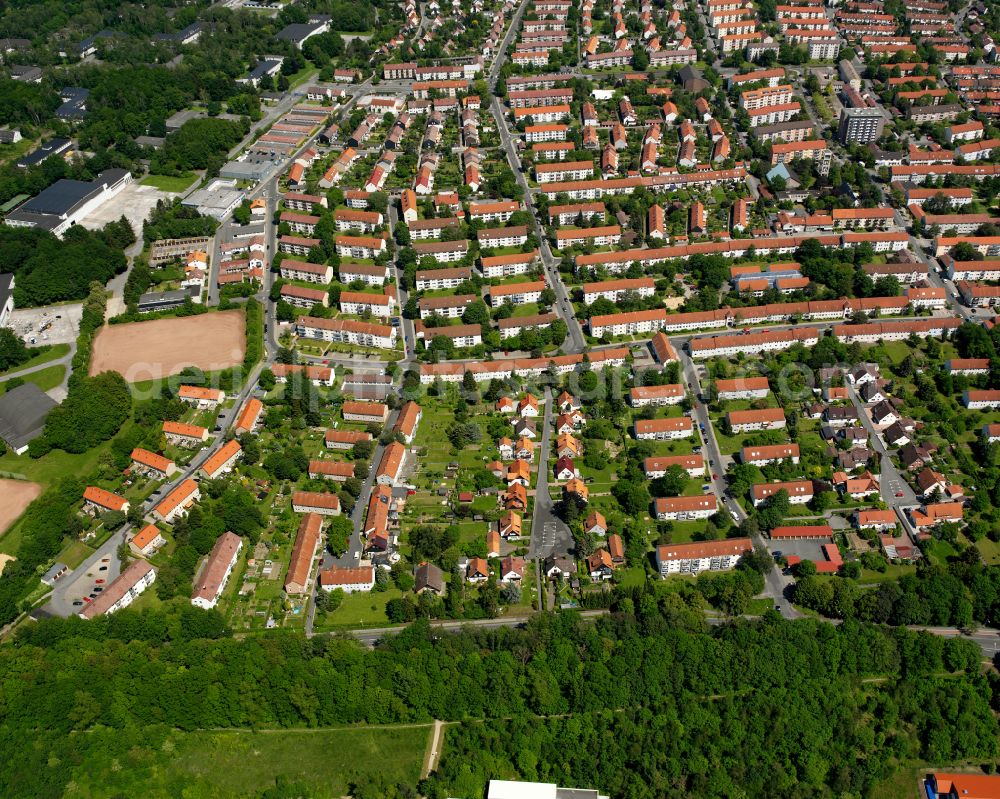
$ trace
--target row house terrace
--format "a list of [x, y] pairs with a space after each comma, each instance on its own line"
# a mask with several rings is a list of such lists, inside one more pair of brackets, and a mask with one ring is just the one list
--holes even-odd
[[481, 362], [420, 364], [420, 380], [423, 385], [431, 384], [439, 379], [445, 382], [460, 383], [467, 371], [472, 372], [478, 382], [507, 378], [513, 374], [524, 377], [537, 377], [550, 370], [561, 376], [587, 368], [600, 370], [606, 367], [618, 368], [624, 365], [629, 354], [629, 349], [620, 347], [588, 352], [589, 366], [581, 353], [537, 358], [507, 358]]
[[383, 349], [393, 349], [397, 338], [396, 327], [353, 320], [330, 319], [302, 316], [296, 320], [295, 328], [297, 336], [330, 342]]

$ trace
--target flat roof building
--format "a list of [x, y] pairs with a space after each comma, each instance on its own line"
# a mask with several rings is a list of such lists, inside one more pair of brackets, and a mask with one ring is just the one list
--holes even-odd
[[881, 109], [864, 107], [852, 108], [842, 108], [838, 128], [838, 139], [845, 144], [850, 143], [866, 144], [877, 141], [881, 136], [884, 130], [885, 120]]
[[62, 179], [48, 187], [6, 217], [6, 224], [13, 226], [40, 228], [59, 236], [84, 216], [118, 193], [133, 181], [131, 173], [123, 169], [109, 169], [100, 173], [94, 181], [83, 181]]
[[58, 404], [33, 383], [27, 382], [0, 395], [0, 438], [17, 454], [22, 454], [27, 451], [29, 443], [43, 432], [45, 421], [49, 412]]

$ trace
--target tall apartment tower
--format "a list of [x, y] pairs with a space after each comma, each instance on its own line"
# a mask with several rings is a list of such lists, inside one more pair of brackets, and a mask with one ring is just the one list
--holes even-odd
[[880, 108], [873, 108], [860, 107], [856, 108], [842, 108], [838, 130], [838, 139], [845, 144], [850, 143], [866, 144], [877, 141], [881, 137], [884, 127], [885, 121]]

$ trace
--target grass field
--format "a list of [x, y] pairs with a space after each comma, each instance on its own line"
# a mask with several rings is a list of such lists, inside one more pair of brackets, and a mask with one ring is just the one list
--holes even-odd
[[140, 181], [141, 185], [148, 185], [165, 192], [181, 193], [190, 187], [192, 183], [196, 180], [197, 176], [192, 173], [188, 173], [187, 175], [179, 177], [160, 175], [148, 175]]
[[69, 344], [57, 344], [51, 346], [43, 352], [35, 356], [24, 363], [7, 371], [0, 372], [0, 379], [4, 378], [9, 375], [15, 373], [55, 360], [64, 356], [69, 352]]
[[0, 472], [8, 472], [47, 485], [63, 477], [91, 474], [101, 458], [111, 446], [109, 441], [98, 447], [82, 454], [77, 455], [67, 453], [61, 450], [53, 450], [41, 458], [33, 459], [27, 454], [17, 456], [10, 452], [0, 457]]
[[150, 799], [183, 796], [223, 797], [255, 795], [283, 779], [303, 785], [310, 797], [338, 797], [348, 794], [357, 779], [377, 772], [389, 782], [417, 783], [432, 724], [405, 727], [349, 728], [269, 731], [173, 732], [157, 747], [134, 747], [123, 757], [100, 763], [86, 762], [75, 774], [64, 795], [65, 799], [118, 795], [141, 796]]
[[403, 593], [394, 587], [384, 592], [356, 593], [346, 595], [341, 606], [335, 611], [323, 617], [318, 615], [315, 626], [317, 630], [325, 630], [341, 628], [359, 628], [390, 624], [385, 613], [385, 605], [391, 599], [401, 597]]
[[65, 377], [66, 367], [62, 365], [53, 365], [30, 374], [23, 377], [23, 381], [34, 383], [41, 391], [48, 391], [60, 385]]
[[921, 790], [919, 780], [928, 769], [915, 766], [910, 767], [902, 767], [889, 779], [875, 786], [871, 794], [872, 799], [914, 799], [924, 795]]

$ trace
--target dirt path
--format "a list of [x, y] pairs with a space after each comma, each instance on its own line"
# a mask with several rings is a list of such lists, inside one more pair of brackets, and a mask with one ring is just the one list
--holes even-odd
[[425, 779], [435, 770], [440, 760], [441, 747], [443, 735], [444, 722], [435, 719], [430, 744], [430, 749], [426, 758], [421, 778]]

